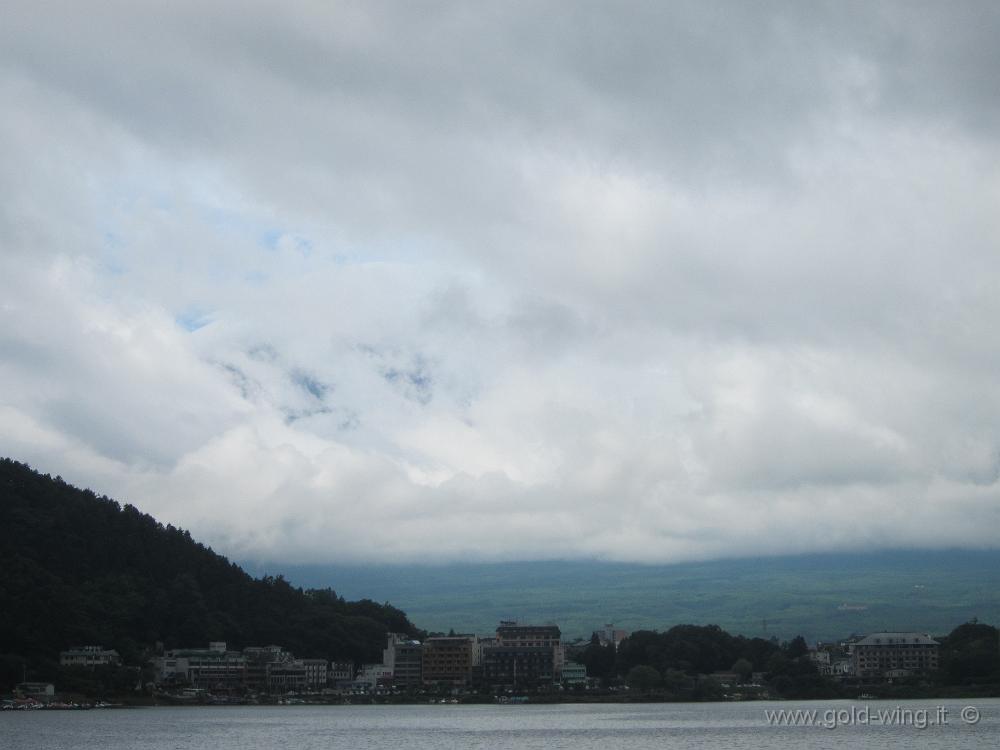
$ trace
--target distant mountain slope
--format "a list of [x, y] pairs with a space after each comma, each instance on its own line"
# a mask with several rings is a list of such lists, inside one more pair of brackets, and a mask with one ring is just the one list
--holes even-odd
[[[790, 638], [800, 633], [812, 641], [883, 629], [914, 629], [942, 634], [972, 617], [991, 622], [1000, 621], [1000, 551], [891, 551], [874, 553], [802, 556], [649, 566], [634, 564], [560, 561], [438, 566], [284, 566], [285, 575], [300, 585], [316, 586], [334, 582], [348, 595], [358, 591], [397, 602], [427, 629], [490, 632], [501, 617], [557, 622], [568, 636], [586, 636], [607, 621], [627, 629], [648, 628], [666, 629], [678, 623], [718, 624], [730, 632], [753, 636]], [[249, 564], [249, 570], [265, 571], [267, 566]]]
[[71, 486], [9, 459], [0, 459], [0, 656], [8, 665], [23, 656], [30, 664], [52, 663], [61, 649], [80, 644], [98, 644], [115, 648], [131, 663], [159, 641], [167, 647], [204, 645], [210, 640], [226, 640], [233, 646], [279, 644], [302, 656], [361, 661], [378, 660], [386, 631], [418, 632], [400, 609], [366, 600], [349, 603], [329, 590], [301, 591], [279, 578], [256, 579], [208, 548], [194, 541], [186, 531], [163, 525], [134, 508]]

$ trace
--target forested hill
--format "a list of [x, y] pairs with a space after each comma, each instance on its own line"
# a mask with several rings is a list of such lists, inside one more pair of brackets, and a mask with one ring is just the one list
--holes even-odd
[[192, 539], [189, 532], [163, 524], [134, 508], [74, 487], [10, 459], [0, 459], [0, 661], [9, 666], [24, 659], [31, 666], [43, 666], [58, 660], [58, 651], [74, 645], [95, 644], [116, 648], [127, 662], [138, 663], [158, 642], [167, 647], [206, 646], [209, 640], [226, 640], [232, 649], [253, 645], [279, 644], [301, 656], [358, 661], [377, 661], [387, 631], [418, 634], [402, 610], [367, 600], [348, 602], [330, 590], [301, 590], [279, 577], [253, 578], [233, 563]]

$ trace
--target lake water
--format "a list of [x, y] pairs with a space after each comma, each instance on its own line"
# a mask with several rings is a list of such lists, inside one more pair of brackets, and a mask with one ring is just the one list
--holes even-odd
[[[615, 704], [535, 706], [470, 706], [450, 705], [151, 708], [119, 710], [0, 712], [0, 748], [7, 750], [190, 750], [244, 750], [293, 747], [297, 750], [383, 748], [454, 750], [472, 748], [607, 750], [614, 748], [699, 750], [761, 747], [770, 750], [840, 748], [897, 748], [901, 750], [994, 748], [1000, 747], [1000, 698], [965, 701], [773, 702], [619, 705]], [[813, 726], [778, 726], [768, 722], [767, 711], [816, 711]], [[975, 717], [969, 706], [980, 716], [976, 724], [962, 720]], [[884, 712], [881, 726], [876, 711]]]

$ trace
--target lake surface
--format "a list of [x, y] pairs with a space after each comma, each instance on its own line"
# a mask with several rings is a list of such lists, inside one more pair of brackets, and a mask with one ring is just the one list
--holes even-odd
[[[0, 712], [0, 746], [6, 750], [135, 750], [239, 750], [292, 747], [301, 750], [341, 748], [403, 748], [407, 750], [483, 748], [597, 750], [616, 748], [701, 750], [758, 747], [773, 750], [810, 748], [897, 748], [901, 750], [995, 748], [1000, 744], [1000, 698], [965, 701], [873, 701], [869, 703], [842, 701], [616, 705], [478, 706], [445, 705], [151, 708], [120, 710]], [[766, 711], [816, 711], [814, 726], [778, 726], [768, 722]], [[859, 724], [867, 705], [869, 713], [897, 711], [895, 725]], [[961, 711], [967, 706], [974, 707], [980, 718], [974, 725], [962, 720]], [[946, 723], [931, 724], [942, 716], [940, 706], [944, 706]]]

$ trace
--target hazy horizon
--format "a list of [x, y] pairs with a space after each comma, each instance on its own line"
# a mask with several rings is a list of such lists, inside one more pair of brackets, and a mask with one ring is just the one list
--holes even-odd
[[609, 622], [627, 631], [653, 629], [662, 632], [680, 624], [717, 625], [736, 635], [788, 639], [801, 634], [810, 641], [836, 641], [855, 633], [916, 630], [941, 635], [972, 619], [995, 623], [1000, 617], [1000, 550], [892, 551], [727, 559], [666, 565], [591, 561], [527, 561], [487, 563], [276, 566], [239, 561], [252, 575], [281, 575], [293, 585], [308, 588], [332, 588], [347, 600], [364, 598], [401, 607], [418, 626], [429, 631], [489, 634], [501, 620], [557, 624], [567, 639], [585, 638]]

